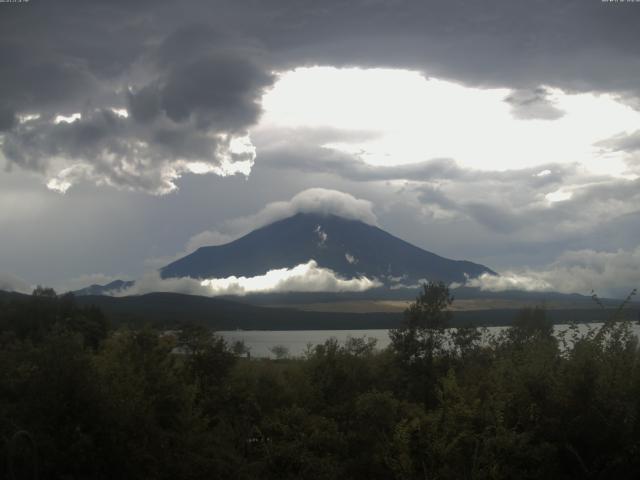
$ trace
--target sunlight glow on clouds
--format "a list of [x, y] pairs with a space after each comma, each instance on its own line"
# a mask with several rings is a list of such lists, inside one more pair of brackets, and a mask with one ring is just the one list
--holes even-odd
[[273, 269], [262, 275], [251, 277], [240, 277], [232, 276], [224, 278], [215, 278], [200, 280], [187, 277], [179, 278], [161, 278], [158, 272], [150, 272], [128, 289], [114, 292], [118, 296], [136, 295], [153, 292], [170, 292], [209, 296], [232, 295], [244, 295], [254, 293], [294, 292], [358, 292], [381, 286], [379, 281], [365, 277], [360, 277], [348, 279], [342, 278], [330, 269], [319, 267], [315, 260], [310, 260], [306, 263], [289, 268]]
[[[211, 157], [204, 160], [195, 160], [177, 159], [155, 166], [153, 155], [150, 156], [151, 147], [148, 142], [138, 141], [133, 142], [130, 154], [121, 157], [116, 153], [105, 150], [97, 151], [95, 159], [107, 164], [118, 165], [116, 176], [105, 175], [103, 169], [89, 161], [80, 161], [64, 168], [65, 159], [52, 156], [49, 160], [55, 173], [46, 180], [47, 189], [63, 194], [81, 180], [90, 180], [99, 185], [119, 186], [119, 182], [126, 178], [132, 181], [131, 186], [125, 181], [126, 188], [134, 189], [133, 184], [148, 188], [150, 192], [158, 195], [167, 194], [177, 189], [176, 181], [186, 172], [202, 175], [211, 173], [223, 177], [241, 174], [248, 178], [255, 163], [256, 151], [249, 135], [235, 136], [223, 134], [210, 137], [217, 140], [217, 146], [211, 153]], [[117, 114], [120, 118], [125, 118], [121, 114]]]
[[54, 124], [65, 123], [72, 123], [77, 120], [80, 120], [83, 116], [79, 113], [73, 113], [73, 114], [69, 116], [57, 115], [54, 120]]
[[111, 110], [112, 112], [120, 117], [124, 118], [128, 118], [129, 117], [129, 113], [127, 109], [121, 108], [113, 108], [112, 106]]
[[305, 264], [301, 264], [291, 268], [273, 269], [263, 275], [252, 277], [237, 277], [233, 276], [219, 279], [210, 279], [202, 281], [202, 285], [211, 289], [214, 294], [229, 294], [242, 295], [248, 293], [287, 292], [345, 292], [362, 291], [381, 286], [380, 282], [363, 277], [348, 279], [344, 279], [338, 276], [333, 271], [318, 266], [317, 261], [311, 260]]
[[[67, 181], [60, 178], [52, 178], [47, 181], [46, 185], [48, 189], [64, 194], [72, 186], [72, 182]], [[60, 175], [64, 173], [64, 172], [60, 172]]]
[[549, 193], [545, 195], [546, 200], [552, 203], [564, 201], [571, 199], [573, 195], [572, 192], [563, 189], [559, 189], [559, 190]]
[[260, 126], [289, 128], [302, 127], [330, 127], [347, 130], [368, 130], [380, 134], [372, 138], [330, 143], [326, 146], [353, 154], [374, 165], [396, 165], [421, 161], [433, 158], [452, 158], [463, 166], [485, 170], [521, 169], [551, 163], [579, 163], [592, 172], [621, 176], [625, 173], [624, 153], [617, 152], [605, 154], [593, 144], [617, 134], [634, 131], [640, 122], [640, 113], [617, 101], [613, 95], [584, 93], [572, 94], [546, 87], [543, 101], [562, 114], [549, 117], [515, 115], [510, 102], [514, 92], [503, 88], [484, 89], [467, 87], [448, 81], [424, 77], [418, 72], [406, 70], [310, 67], [282, 73], [274, 88], [263, 97], [264, 115]]
[[256, 156], [256, 148], [252, 143], [249, 135], [237, 137], [231, 137], [223, 136], [223, 141], [222, 146], [228, 143], [228, 147], [218, 148], [217, 155], [221, 162], [217, 165], [201, 161], [197, 162], [187, 162], [186, 169], [190, 172], [196, 174], [202, 174], [213, 173], [219, 176], [227, 176], [241, 174], [248, 177], [250, 174], [254, 164]]

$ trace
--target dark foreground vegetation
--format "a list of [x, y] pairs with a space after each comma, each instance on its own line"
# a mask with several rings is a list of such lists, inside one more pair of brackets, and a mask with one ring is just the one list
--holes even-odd
[[111, 330], [100, 309], [77, 305], [71, 296], [56, 296], [52, 290], [37, 289], [31, 297], [0, 301], [0, 477], [58, 479], [397, 479], [640, 478], [640, 354], [637, 340], [621, 308], [602, 327], [585, 332], [574, 327], [558, 341], [543, 309], [522, 310], [509, 330], [491, 338], [477, 328], [448, 329], [450, 297], [444, 284], [429, 284], [407, 312], [402, 327], [391, 332], [392, 346], [377, 352], [373, 343], [355, 337], [343, 345], [331, 340], [310, 349], [303, 359], [249, 360], [242, 345], [230, 346], [201, 326], [188, 326], [173, 334], [148, 328]]

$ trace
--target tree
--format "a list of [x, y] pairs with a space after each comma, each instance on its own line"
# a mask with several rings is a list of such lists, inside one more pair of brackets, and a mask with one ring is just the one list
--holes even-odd
[[404, 311], [404, 321], [400, 328], [390, 330], [392, 349], [407, 362], [412, 362], [425, 357], [431, 358], [436, 350], [442, 346], [443, 332], [449, 325], [452, 315], [449, 309], [454, 299], [450, 294], [448, 286], [441, 282], [430, 282], [423, 284], [421, 293], [414, 302]]
[[399, 364], [401, 374], [399, 379], [410, 397], [424, 402], [425, 406], [432, 406], [437, 402], [436, 387], [436, 372], [435, 357], [443, 352], [446, 345], [445, 330], [449, 324], [452, 314], [449, 308], [453, 301], [448, 286], [441, 282], [428, 282], [423, 285], [421, 293], [414, 302], [404, 311], [404, 321], [400, 328], [390, 330], [391, 348]]
[[185, 367], [189, 378], [196, 384], [201, 396], [212, 402], [218, 395], [221, 385], [236, 361], [236, 356], [228, 347], [224, 339], [202, 325], [184, 325], [178, 337], [178, 346], [184, 354]]
[[289, 349], [286, 346], [282, 345], [275, 345], [269, 349], [272, 354], [274, 355], [277, 360], [282, 360], [288, 357], [289, 353]]
[[525, 308], [519, 311], [515, 318], [511, 327], [506, 332], [508, 339], [515, 344], [524, 344], [536, 341], [548, 340], [555, 343], [553, 324], [547, 317], [545, 308], [537, 306], [533, 308]]
[[37, 297], [51, 298], [55, 298], [58, 296], [57, 295], [54, 289], [49, 287], [46, 287], [39, 285], [32, 291], [32, 296]]
[[244, 356], [250, 359], [250, 352], [251, 348], [247, 346], [244, 340], [236, 340], [231, 346], [231, 350], [235, 356], [239, 357]]

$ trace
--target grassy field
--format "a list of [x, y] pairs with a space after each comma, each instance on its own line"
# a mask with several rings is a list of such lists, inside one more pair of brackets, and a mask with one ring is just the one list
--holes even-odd
[[[300, 303], [276, 304], [267, 306], [275, 308], [291, 308], [304, 311], [313, 312], [342, 313], [402, 313], [412, 301], [406, 300], [346, 300], [344, 301]], [[540, 303], [529, 300], [520, 300], [488, 298], [486, 299], [456, 299], [450, 309], [459, 312], [501, 310], [518, 310], [541, 305]], [[590, 310], [598, 307], [594, 303], [569, 300], [565, 301], [553, 301], [541, 303], [550, 310]]]

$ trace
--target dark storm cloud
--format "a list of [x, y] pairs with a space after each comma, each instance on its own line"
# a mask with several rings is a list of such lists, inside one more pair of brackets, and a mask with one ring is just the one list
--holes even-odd
[[[151, 125], [141, 125], [110, 110], [97, 110], [86, 113], [82, 118], [70, 122], [62, 121], [55, 123], [48, 119], [36, 119], [21, 123], [5, 135], [3, 149], [9, 167], [17, 165], [29, 170], [45, 172], [56, 159], [77, 160], [72, 166], [64, 169], [53, 178], [73, 184], [82, 179], [122, 188], [136, 189], [157, 194], [167, 193], [175, 188], [174, 180], [186, 169], [185, 162], [217, 158], [224, 155], [233, 156], [238, 160], [252, 160], [251, 155], [232, 154], [228, 137], [212, 137], [209, 130], [193, 126], [193, 122], [179, 123], [158, 120]], [[63, 192], [68, 188], [54, 188]]]
[[[263, 45], [249, 33], [246, 35], [242, 33], [241, 25], [235, 25], [230, 29], [230, 25], [222, 24], [215, 19], [208, 19], [206, 14], [201, 17], [195, 16], [187, 23], [179, 26], [168, 35], [164, 39], [157, 48], [148, 55], [150, 60], [161, 70], [169, 70], [189, 64], [198, 59], [225, 52], [241, 58], [249, 57], [258, 58], [266, 53]], [[202, 23], [207, 20], [213, 23]], [[219, 13], [217, 7], [215, 13]]]
[[239, 59], [220, 57], [212, 57], [200, 59], [172, 72], [162, 90], [162, 105], [168, 117], [175, 122], [181, 122], [191, 117], [195, 118], [198, 127], [206, 128], [212, 125], [224, 131], [235, 131], [252, 124], [256, 121], [261, 110], [259, 103], [259, 95], [264, 87], [272, 83], [275, 78], [250, 62]]
[[[63, 2], [55, 9], [39, 4], [12, 11], [0, 21], [2, 46], [0, 53], [0, 131], [4, 131], [2, 150], [10, 168], [14, 166], [41, 172], [65, 187], [82, 180], [162, 194], [176, 189], [175, 180], [189, 168], [187, 162], [196, 161], [207, 166], [201, 171], [234, 172], [235, 161], [252, 163], [255, 154], [250, 151], [234, 152], [232, 138], [244, 136], [260, 115], [263, 90], [275, 81], [270, 71], [241, 40], [235, 43], [213, 29], [184, 19], [186, 27], [176, 18], [173, 26], [168, 14], [164, 18], [162, 5], [153, 15], [128, 5]], [[71, 123], [56, 122], [58, 115], [69, 116], [77, 112], [82, 116]], [[22, 22], [31, 32], [25, 38], [14, 22]], [[58, 28], [67, 27], [66, 34], [76, 41], [60, 36]], [[129, 118], [114, 112], [129, 109]], [[42, 22], [42, 15], [49, 15], [48, 22]]]
[[162, 113], [175, 122], [182, 122], [192, 117], [199, 128], [206, 129], [213, 125], [218, 130], [231, 131], [242, 130], [256, 122], [261, 111], [260, 98], [264, 88], [272, 84], [276, 78], [258, 58], [260, 51], [247, 45], [243, 39], [226, 36], [207, 25], [197, 23], [180, 28], [168, 36], [147, 58], [157, 69], [158, 75], [152, 82], [128, 94], [129, 107], [135, 119], [140, 122], [149, 122]]
[[[503, 86], [530, 90], [546, 84], [574, 90], [639, 92], [635, 79], [640, 71], [637, 25], [640, 18], [640, 9], [631, 3], [617, 5], [594, 1], [573, 0], [558, 2], [551, 0], [536, 1], [506, 0], [483, 2], [459, 0], [436, 2], [410, 0], [387, 2], [355, 1], [290, 1], [271, 2], [263, 14], [271, 13], [271, 22], [258, 27], [258, 34], [289, 64], [323, 63], [337, 65], [408, 67], [419, 69], [430, 75], [444, 77], [479, 86]], [[273, 25], [284, 26], [277, 32]]]
[[138, 89], [135, 93], [129, 90], [127, 97], [128, 103], [128, 110], [133, 119], [140, 123], [149, 123], [156, 119], [161, 113], [161, 95], [160, 86], [155, 84], [151, 84]]
[[[8, 38], [6, 29], [0, 35], [2, 42], [0, 46], [0, 97], [3, 103], [20, 112], [39, 111], [50, 109], [66, 111], [70, 102], [81, 102], [87, 95], [98, 93], [100, 87], [99, 82], [87, 68], [85, 63], [77, 58], [69, 58], [48, 49], [21, 43], [20, 37]], [[7, 22], [0, 21], [2, 27]]]
[[[499, 86], [515, 89], [507, 99], [518, 118], [557, 118], [562, 114], [548, 101], [545, 86], [581, 91], [615, 92], [630, 103], [636, 102], [639, 92], [636, 80], [640, 75], [640, 45], [636, 34], [640, 11], [634, 4], [612, 4], [595, 1], [468, 1], [428, 2], [416, 0], [375, 1], [311, 0], [238, 1], [136, 2], [101, 2], [66, 0], [55, 2], [33, 2], [17, 5], [3, 5], [0, 20], [0, 131], [17, 128], [17, 117], [40, 112], [44, 119], [83, 111], [91, 115], [112, 107], [128, 107], [136, 123], [154, 126], [157, 121], [173, 121], [173, 129], [187, 128], [211, 134], [243, 134], [259, 119], [261, 92], [275, 81], [270, 71], [314, 64], [403, 67], [477, 86]], [[37, 161], [34, 146], [27, 155], [34, 160], [20, 165], [42, 167], [48, 162], [44, 155]], [[11, 161], [18, 164], [20, 141], [12, 141]], [[209, 156], [199, 159], [213, 166], [219, 165], [223, 158]], [[127, 133], [112, 142], [121, 144], [132, 135]], [[361, 167], [354, 175], [373, 175]], [[166, 132], [157, 132], [157, 138], [167, 138]], [[142, 139], [155, 138], [148, 131]], [[80, 159], [68, 158], [70, 166]], [[179, 160], [165, 157], [165, 163]]]
[[4, 131], [9, 130], [15, 126], [17, 122], [14, 110], [7, 106], [0, 106], [0, 132]]

